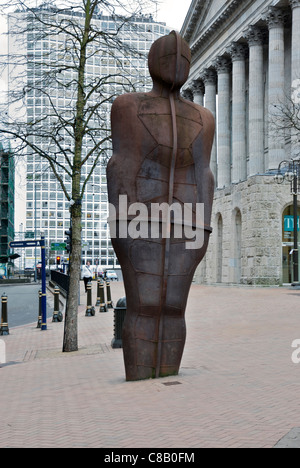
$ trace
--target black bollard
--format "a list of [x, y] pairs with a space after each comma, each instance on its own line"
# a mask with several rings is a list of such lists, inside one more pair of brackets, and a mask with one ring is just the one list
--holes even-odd
[[119, 299], [116, 306], [114, 310], [114, 337], [111, 343], [112, 348], [122, 348], [122, 335], [123, 325], [125, 318], [127, 308], [127, 304], [126, 297], [122, 297], [124, 298]]
[[7, 306], [8, 299], [6, 294], [4, 293], [1, 297], [2, 310], [1, 319], [0, 336], [5, 336], [9, 335], [8, 321]]
[[87, 299], [86, 314], [84, 314], [88, 317], [95, 316], [95, 309], [92, 305], [92, 284], [90, 283], [88, 283], [87, 288]]
[[58, 323], [56, 322], [62, 322], [63, 318], [63, 316], [59, 309], [59, 300], [60, 290], [58, 286], [56, 286], [54, 292], [54, 309], [53, 318], [52, 322]]
[[38, 317], [37, 328], [40, 329], [42, 325], [42, 292], [43, 291], [39, 290], [39, 312]]
[[100, 306], [101, 301], [100, 298], [100, 284], [101, 282], [99, 278], [97, 281], [97, 300], [95, 306], [95, 307]]
[[105, 295], [104, 284], [102, 280], [101, 279], [100, 286], [100, 307], [99, 312], [102, 313], [107, 312], [108, 310], [105, 301]]
[[107, 299], [107, 304], [106, 302], [107, 308], [108, 309], [112, 309], [113, 307], [113, 305], [111, 297], [110, 280], [109, 282], [107, 279], [106, 283]]

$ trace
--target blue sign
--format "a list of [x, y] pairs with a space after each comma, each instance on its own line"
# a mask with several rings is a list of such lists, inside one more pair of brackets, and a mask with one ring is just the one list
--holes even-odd
[[[287, 232], [293, 232], [294, 230], [294, 217], [292, 216], [285, 216], [284, 219], [284, 231]], [[297, 222], [297, 229], [299, 232], [300, 228], [300, 218], [298, 215]]]
[[41, 246], [41, 240], [35, 240], [33, 241], [13, 241], [9, 243], [9, 247], [12, 248], [17, 248], [32, 247]]
[[41, 247], [42, 269], [42, 293], [41, 302], [42, 320], [41, 329], [42, 331], [47, 330], [47, 308], [46, 285], [46, 270], [45, 239], [42, 235], [40, 240], [24, 241], [13, 241], [9, 243], [9, 247], [13, 249], [14, 248], [34, 247], [39, 246]]

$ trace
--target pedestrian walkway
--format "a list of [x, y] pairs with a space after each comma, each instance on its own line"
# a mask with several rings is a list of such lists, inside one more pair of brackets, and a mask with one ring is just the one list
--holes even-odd
[[[64, 323], [49, 323], [47, 332], [36, 329], [36, 324], [11, 329], [9, 336], [5, 337], [7, 364], [0, 368], [0, 447], [39, 447], [172, 448], [225, 447], [273, 447], [288, 434], [300, 427], [300, 409], [299, 388], [300, 366], [292, 362], [292, 342], [300, 337], [300, 292], [282, 288], [209, 287], [192, 285], [187, 310], [187, 341], [179, 376], [136, 382], [125, 382], [122, 349], [113, 350], [110, 345], [113, 335], [113, 310], [100, 314], [97, 307], [95, 317], [85, 317], [85, 296], [82, 289], [79, 317], [79, 352], [69, 354], [61, 353]], [[123, 282], [111, 283], [112, 298], [115, 304], [124, 294]], [[96, 286], [94, 282], [94, 304], [96, 301]]]

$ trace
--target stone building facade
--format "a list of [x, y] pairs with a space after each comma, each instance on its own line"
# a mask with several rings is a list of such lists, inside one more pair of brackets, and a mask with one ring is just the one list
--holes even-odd
[[196, 281], [212, 283], [276, 285], [293, 282], [291, 249], [293, 244], [292, 230], [286, 227], [292, 213], [292, 195], [289, 183], [278, 185], [273, 181], [280, 161], [300, 157], [298, 137], [289, 126], [283, 132], [279, 130], [280, 114], [291, 101], [291, 96], [299, 96], [300, 70], [300, 0], [193, 0], [182, 28], [181, 33], [190, 45], [192, 52], [192, 66], [189, 80], [184, 91], [191, 100], [210, 109], [216, 118], [216, 136], [212, 154], [211, 166], [215, 176], [216, 186], [212, 220], [213, 233], [205, 260], [197, 270]]

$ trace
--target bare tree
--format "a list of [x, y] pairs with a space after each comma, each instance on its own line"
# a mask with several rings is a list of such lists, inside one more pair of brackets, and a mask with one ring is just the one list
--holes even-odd
[[[77, 320], [81, 257], [81, 234], [82, 200], [88, 183], [97, 165], [104, 164], [108, 157], [110, 144], [110, 131], [109, 116], [110, 106], [116, 94], [134, 90], [145, 77], [140, 76], [137, 65], [134, 83], [126, 70], [126, 61], [145, 59], [121, 33], [135, 27], [132, 20], [156, 2], [152, 0], [133, 0], [129, 2], [117, 0], [65, 0], [38, 4], [35, 0], [8, 0], [3, 11], [9, 12], [9, 35], [15, 51], [9, 55], [9, 64], [6, 55], [2, 56], [2, 70], [9, 69], [9, 82], [8, 107], [1, 109], [0, 132], [14, 141], [13, 148], [15, 155], [37, 155], [49, 165], [70, 205], [70, 215], [72, 230], [72, 252], [70, 258], [70, 283], [65, 322], [65, 331], [63, 351], [69, 352], [78, 350], [78, 339]], [[44, 41], [52, 37], [59, 38], [58, 49], [44, 48], [38, 56], [24, 54], [23, 41]], [[91, 60], [105, 57], [108, 73], [97, 76], [88, 74]], [[33, 115], [26, 115], [27, 102], [34, 97], [41, 101], [41, 113]], [[114, 30], [104, 30], [98, 26], [100, 14], [115, 18]], [[65, 98], [68, 105], [61, 107], [53, 96], [53, 90]], [[110, 60], [118, 63], [118, 72], [110, 71]]]
[[270, 122], [270, 138], [279, 138], [284, 139], [288, 142], [291, 141], [291, 154], [293, 158], [300, 158], [300, 79], [298, 79], [293, 81], [290, 92], [286, 95], [283, 101], [273, 105], [269, 116]]

